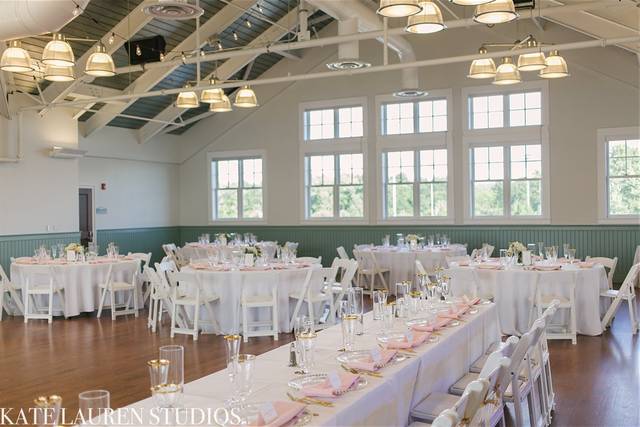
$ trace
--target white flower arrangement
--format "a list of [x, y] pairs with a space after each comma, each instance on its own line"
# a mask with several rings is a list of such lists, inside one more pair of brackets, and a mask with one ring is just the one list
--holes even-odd
[[406, 241], [410, 242], [413, 241], [418, 242], [418, 241], [423, 239], [422, 237], [416, 234], [408, 234], [406, 237]]
[[84, 252], [84, 248], [81, 244], [77, 243], [69, 243], [65, 248], [65, 252], [72, 251], [78, 253], [82, 253]]
[[262, 254], [262, 252], [260, 248], [256, 246], [249, 246], [245, 247], [245, 254], [250, 254], [255, 255], [253, 256], [257, 258], [260, 257]]
[[519, 258], [523, 252], [527, 250], [527, 248], [525, 245], [518, 241], [515, 241], [511, 242], [507, 250], [507, 255], [510, 256], [516, 256]]

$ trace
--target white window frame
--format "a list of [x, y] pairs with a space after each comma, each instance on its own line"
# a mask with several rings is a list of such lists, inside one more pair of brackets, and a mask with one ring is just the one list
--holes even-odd
[[640, 127], [622, 127], [618, 128], [602, 128], [597, 130], [597, 166], [598, 188], [597, 194], [598, 198], [598, 222], [602, 224], [640, 224], [640, 215], [610, 215], [608, 207], [609, 198], [608, 195], [608, 142], [611, 140], [636, 139], [640, 139]]
[[[375, 97], [377, 138], [376, 149], [376, 182], [378, 186], [376, 193], [376, 211], [378, 215], [377, 224], [422, 225], [454, 224], [454, 192], [455, 176], [452, 134], [453, 100], [452, 89], [439, 89], [437, 90], [430, 90], [427, 96], [412, 100], [416, 102], [440, 99], [447, 99], [447, 131], [417, 133], [394, 135], [382, 135], [382, 105], [391, 102], [403, 102], [400, 98], [390, 95], [380, 95]], [[390, 151], [428, 150], [431, 149], [447, 149], [447, 217], [399, 217], [385, 218], [385, 176], [383, 154]], [[415, 168], [420, 166], [413, 164]]]
[[[462, 115], [463, 137], [463, 192], [464, 224], [551, 224], [550, 207], [550, 172], [549, 149], [549, 122], [548, 81], [532, 81], [518, 84], [508, 88], [499, 88], [495, 86], [487, 86], [467, 87], [462, 90], [462, 101], [463, 111]], [[506, 186], [510, 184], [510, 149], [505, 150], [503, 161], [505, 165], [504, 187], [505, 216], [473, 216], [472, 186], [471, 175], [472, 166], [470, 162], [471, 158], [470, 152], [471, 148], [483, 146], [497, 146], [530, 145], [541, 144], [542, 174], [542, 205], [541, 216], [516, 216], [508, 215], [510, 203]], [[541, 91], [542, 124], [525, 126], [482, 129], [475, 130], [469, 128], [470, 116], [468, 106], [468, 100], [470, 96], [499, 94], [507, 96], [513, 93], [520, 93], [537, 90]], [[509, 115], [509, 111], [504, 111], [505, 117]]]
[[[207, 153], [208, 193], [208, 224], [243, 225], [250, 225], [254, 224], [258, 225], [267, 223], [267, 182], [265, 173], [267, 161], [266, 150], [247, 150], [245, 151], [234, 151], [212, 152]], [[258, 157], [262, 159], [262, 207], [263, 213], [262, 218], [225, 218], [221, 219], [212, 217], [214, 213], [213, 204], [212, 161], [223, 160], [241, 160], [249, 158], [256, 158]]]
[[[300, 183], [299, 188], [299, 212], [301, 225], [364, 225], [369, 224], [370, 211], [369, 204], [370, 187], [367, 144], [369, 121], [367, 97], [362, 97], [356, 98], [346, 98], [300, 103], [299, 108], [299, 179]], [[305, 157], [315, 155], [330, 155], [351, 154], [362, 153], [363, 157], [364, 216], [359, 218], [332, 217], [328, 218], [307, 218], [306, 179]], [[351, 107], [360, 105], [363, 109], [363, 137], [312, 140], [308, 141], [304, 139], [304, 114], [306, 110], [314, 109]], [[336, 177], [339, 172], [336, 170]]]

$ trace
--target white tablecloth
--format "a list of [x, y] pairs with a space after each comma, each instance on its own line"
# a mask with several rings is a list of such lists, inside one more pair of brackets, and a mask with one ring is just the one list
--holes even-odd
[[[476, 269], [481, 294], [491, 294], [495, 296], [495, 302], [498, 307], [502, 334], [522, 334], [528, 330], [530, 308], [534, 297], [536, 282], [547, 293], [568, 297], [566, 284], [572, 282], [574, 273], [576, 278], [576, 317], [578, 333], [586, 335], [599, 335], [602, 331], [600, 321], [601, 310], [605, 309], [605, 302], [600, 300], [600, 292], [608, 288], [606, 273], [604, 267], [597, 265], [592, 268], [541, 272], [537, 271], [525, 270], [521, 267], [503, 270]], [[453, 296], [472, 293], [474, 284], [473, 267], [457, 267], [447, 270], [452, 279], [451, 288]], [[566, 314], [559, 310], [557, 315], [560, 322]]]
[[[431, 270], [437, 267], [446, 267], [446, 257], [458, 256], [462, 256], [467, 254], [466, 246], [459, 244], [453, 244], [445, 248], [436, 247], [413, 250], [406, 249], [400, 250], [396, 247], [386, 247], [378, 246], [373, 248], [373, 252], [379, 267], [389, 269], [391, 291], [394, 291], [394, 284], [407, 280], [415, 281], [415, 259], [419, 260], [425, 269]], [[354, 256], [358, 257], [360, 251], [354, 248]]]
[[[302, 289], [307, 272], [313, 267], [294, 267], [282, 270], [256, 271], [218, 271], [196, 270], [190, 267], [183, 267], [182, 272], [193, 272], [199, 276], [204, 292], [213, 292], [219, 296], [220, 300], [214, 303], [214, 313], [221, 330], [212, 332], [226, 334], [239, 332], [241, 315], [240, 306], [241, 294], [243, 287], [247, 287], [250, 295], [267, 295], [274, 286], [277, 290], [278, 302], [278, 323], [280, 332], [290, 332], [289, 323], [294, 307], [294, 300], [289, 300], [289, 293]], [[249, 321], [268, 320], [270, 317], [269, 308], [259, 309], [252, 308], [249, 313]], [[201, 309], [201, 319], [207, 320], [207, 312]], [[204, 329], [210, 332], [211, 328], [204, 323]]]
[[[443, 392], [466, 372], [471, 363], [484, 352], [487, 346], [499, 338], [497, 311], [494, 305], [479, 306], [479, 313], [470, 316], [461, 325], [444, 329], [438, 343], [424, 344], [416, 349], [415, 356], [397, 364], [386, 367], [381, 371], [383, 378], [365, 377], [369, 384], [360, 390], [349, 392], [335, 400], [334, 407], [309, 406], [310, 411], [319, 414], [311, 420], [310, 426], [407, 426], [410, 409], [430, 393], [436, 391]], [[285, 345], [257, 357], [253, 391], [248, 403], [287, 400], [286, 391], [296, 394], [286, 383], [295, 376], [294, 369], [287, 366], [289, 358], [289, 346]], [[184, 405], [188, 408], [220, 408], [229, 395], [231, 387], [226, 371], [220, 371], [185, 385]], [[339, 364], [335, 359], [342, 344], [341, 326], [337, 325], [318, 334], [314, 372], [341, 372]], [[379, 332], [380, 322], [374, 322], [370, 313], [365, 316], [365, 335], [356, 337], [356, 349], [370, 349], [377, 345], [375, 334]], [[130, 405], [127, 409], [135, 408], [143, 414], [155, 406], [150, 398]], [[402, 329], [403, 323], [397, 319], [397, 327]]]
[[[133, 274], [139, 267], [139, 260], [124, 260], [116, 262], [85, 263], [71, 263], [59, 265], [53, 265], [57, 282], [64, 288], [65, 313], [67, 317], [78, 315], [83, 312], [92, 312], [98, 310], [101, 294], [98, 285], [105, 282], [110, 264], [114, 264], [113, 275], [113, 280], [131, 282]], [[28, 264], [11, 263], [11, 275], [12, 281], [21, 285], [24, 296], [25, 277], [32, 265]], [[142, 307], [142, 295], [138, 288], [138, 308]], [[57, 294], [54, 299], [54, 309], [59, 306]], [[62, 314], [61, 310], [56, 310], [55, 315]]]

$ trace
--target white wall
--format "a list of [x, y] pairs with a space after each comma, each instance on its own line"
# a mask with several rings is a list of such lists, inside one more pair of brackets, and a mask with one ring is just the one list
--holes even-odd
[[[206, 159], [207, 151], [267, 150], [265, 179], [269, 188], [266, 217], [269, 225], [300, 225], [300, 191], [301, 181], [298, 132], [299, 122], [298, 105], [303, 102], [367, 96], [369, 109], [368, 171], [370, 182], [376, 182], [375, 149], [375, 95], [392, 93], [399, 87], [400, 73], [393, 72], [301, 82], [286, 85], [260, 86], [255, 89], [262, 107], [252, 111], [218, 114], [199, 123], [184, 136], [190, 142], [183, 147], [180, 174], [181, 225], [207, 225], [208, 181]], [[549, 82], [551, 209], [552, 224], [595, 224], [597, 220], [596, 175], [596, 130], [605, 127], [639, 126], [638, 62], [636, 56], [613, 47], [562, 52], [570, 67], [571, 77]], [[543, 34], [527, 20], [490, 29], [479, 27], [453, 29], [433, 35], [411, 37], [418, 59], [446, 57], [474, 53], [481, 42], [506, 42], [533, 33], [540, 41], [556, 43], [584, 40], [584, 36], [549, 23]], [[450, 121], [453, 143], [454, 172], [455, 222], [461, 225], [463, 218], [462, 146], [462, 115], [465, 111], [461, 93], [463, 87], [491, 83], [467, 79], [468, 62], [420, 69], [421, 87], [428, 89], [453, 89], [453, 116]], [[264, 76], [278, 76], [324, 70], [329, 58], [335, 57], [335, 48], [307, 50], [301, 61], [283, 60]], [[381, 63], [381, 45], [373, 40], [361, 44], [361, 56], [375, 64]], [[375, 200], [379, 192], [379, 184], [368, 188], [371, 223], [379, 223]], [[522, 73], [525, 80], [537, 80], [535, 73]]]

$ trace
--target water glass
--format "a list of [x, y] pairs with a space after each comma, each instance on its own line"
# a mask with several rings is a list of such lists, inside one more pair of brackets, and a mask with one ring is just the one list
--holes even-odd
[[395, 304], [385, 304], [382, 308], [383, 330], [384, 332], [388, 332], [392, 330], [394, 325], [395, 315], [395, 311], [396, 307]]
[[296, 349], [298, 353], [299, 359], [299, 365], [303, 373], [309, 373], [312, 368], [313, 370], [314, 362], [314, 356], [315, 340], [318, 335], [314, 332], [304, 332], [297, 338], [296, 345]]
[[354, 346], [356, 331], [358, 320], [358, 316], [354, 314], [343, 314], [341, 323], [342, 327], [343, 347], [345, 351], [352, 351]]
[[306, 315], [296, 317], [294, 321], [294, 335], [296, 339], [303, 333], [313, 332], [313, 325], [310, 319]]
[[439, 285], [440, 285], [442, 295], [447, 303], [448, 303], [452, 302], [449, 300], [450, 292], [451, 292], [450, 285], [450, 278], [446, 276], [443, 276], [440, 281]]
[[41, 396], [34, 400], [34, 418], [35, 424], [39, 427], [50, 426], [57, 427], [59, 424], [59, 420], [62, 409], [62, 398], [57, 395], [52, 395], [47, 397]]
[[363, 335], [364, 331], [363, 320], [364, 309], [363, 304], [363, 288], [359, 287], [353, 287], [348, 290], [347, 297], [348, 301], [351, 306], [351, 314], [357, 315], [358, 319], [356, 330], [356, 335]]
[[506, 266], [508, 262], [507, 258], [507, 254], [508, 250], [506, 249], [500, 249], [499, 254], [500, 252], [500, 264], [504, 266]]
[[570, 258], [568, 253], [570, 248], [570, 244], [566, 243], [563, 243], [563, 257], [566, 259]]
[[159, 348], [159, 359], [169, 360], [169, 366], [167, 374], [167, 385], [174, 385], [173, 389], [177, 395], [175, 400], [177, 404], [183, 392], [184, 378], [184, 348], [179, 345], [167, 345]]
[[165, 359], [155, 359], [147, 362], [148, 367], [150, 376], [150, 385], [152, 388], [159, 385], [167, 383], [168, 374], [170, 362]]
[[567, 254], [569, 262], [572, 263], [574, 262], [576, 253], [576, 249], [574, 248], [569, 248]]
[[386, 305], [387, 301], [388, 292], [385, 290], [374, 290], [372, 295], [373, 303], [373, 320], [382, 320], [383, 307]]
[[537, 242], [539, 256], [543, 259], [544, 259], [545, 255], [545, 249], [544, 242]]
[[109, 391], [103, 390], [93, 390], [89, 391], [81, 392], [78, 397], [79, 399], [79, 414], [82, 418], [83, 424], [95, 426], [96, 425], [106, 425], [106, 421], [100, 424], [96, 424], [96, 418], [103, 416], [106, 412], [110, 410], [110, 395]]

